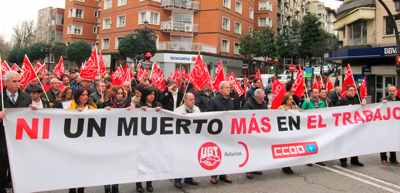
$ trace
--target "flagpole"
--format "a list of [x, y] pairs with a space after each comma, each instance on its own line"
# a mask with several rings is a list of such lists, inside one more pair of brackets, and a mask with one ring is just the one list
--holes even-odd
[[[305, 89], [306, 98], [309, 99], [308, 90], [307, 85], [305, 80], [305, 76], [303, 79], [303, 82]], [[301, 65], [301, 67], [304, 73], [304, 69]], [[304, 77], [304, 74], [303, 75]]]
[[2, 106], [1, 106], [2, 108], [3, 113], [5, 111], [4, 106], [4, 95], [3, 91], [4, 93], [3, 86], [3, 81], [2, 66], [3, 68], [1, 57], [0, 58], [0, 64], [1, 62], [0, 66], [1, 80], [0, 78], [1, 83], [0, 81], [1, 95], [1, 102]]
[[47, 101], [50, 103], [49, 97], [48, 96], [42, 83], [36, 73], [37, 72], [34, 72], [35, 76], [39, 82], [40, 85], [43, 91]]

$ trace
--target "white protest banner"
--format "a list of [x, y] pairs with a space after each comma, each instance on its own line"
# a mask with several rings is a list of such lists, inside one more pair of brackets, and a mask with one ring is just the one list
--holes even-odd
[[269, 110], [216, 112], [193, 114], [183, 116], [166, 111], [156, 112], [153, 108], [146, 111], [139, 109], [129, 111], [125, 109], [100, 110], [81, 112], [75, 112], [51, 109], [36, 111], [28, 109], [8, 109], [4, 122], [15, 193], [24, 193], [109, 184], [129, 183], [141, 181], [158, 180], [225, 174], [241, 173], [285, 167], [373, 153], [400, 150], [400, 102], [391, 102], [361, 106], [349, 106], [303, 111], [289, 111]]

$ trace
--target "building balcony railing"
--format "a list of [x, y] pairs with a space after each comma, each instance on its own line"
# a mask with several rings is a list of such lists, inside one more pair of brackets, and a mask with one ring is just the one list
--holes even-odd
[[172, 10], [173, 9], [186, 9], [198, 11], [200, 6], [199, 7], [200, 3], [198, 1], [190, 0], [161, 0], [161, 6], [166, 9]]
[[198, 32], [198, 25], [196, 24], [191, 24], [183, 22], [165, 21], [163, 22], [161, 22], [161, 30], [167, 32], [172, 32], [170, 31], [179, 32], [187, 32], [191, 33]]
[[199, 43], [195, 43], [189, 42], [188, 43], [182, 42], [175, 42], [172, 41], [168, 42], [159, 42], [157, 46], [157, 49], [160, 50], [177, 51], [196, 52], [203, 52], [216, 54], [217, 52], [217, 48], [215, 47], [210, 46], [206, 44]]

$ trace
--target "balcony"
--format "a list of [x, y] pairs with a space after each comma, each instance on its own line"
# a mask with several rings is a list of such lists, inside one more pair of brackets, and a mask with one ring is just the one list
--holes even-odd
[[216, 54], [217, 52], [217, 48], [205, 44], [188, 42], [174, 42], [170, 41], [172, 42], [159, 42], [157, 46], [157, 49], [160, 50], [177, 51], [196, 52], [203, 52]]
[[200, 3], [198, 1], [188, 0], [162, 0], [161, 3], [161, 7], [169, 10], [180, 9], [185, 9], [198, 11]]
[[191, 24], [183, 22], [163, 21], [165, 22], [161, 22], [161, 30], [165, 32], [186, 32], [191, 33], [198, 32], [198, 25], [196, 24]]

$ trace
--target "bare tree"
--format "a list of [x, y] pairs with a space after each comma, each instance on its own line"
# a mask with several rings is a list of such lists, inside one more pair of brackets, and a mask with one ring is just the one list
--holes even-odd
[[10, 44], [4, 40], [4, 39], [1, 35], [0, 37], [0, 57], [4, 58], [7, 54], [8, 55], [9, 52], [11, 48], [10, 49]]
[[13, 44], [15, 48], [25, 48], [31, 46], [35, 39], [35, 31], [33, 19], [29, 21], [24, 21], [13, 28]]

